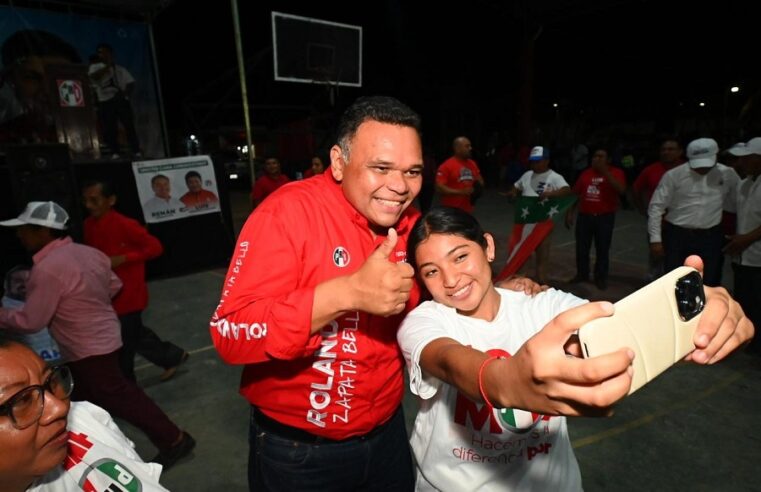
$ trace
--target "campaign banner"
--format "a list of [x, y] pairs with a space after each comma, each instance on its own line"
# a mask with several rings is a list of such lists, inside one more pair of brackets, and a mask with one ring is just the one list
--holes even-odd
[[[86, 105], [84, 84], [93, 85], [95, 80], [75, 80], [68, 77], [56, 77], [50, 68], [62, 64], [80, 66], [85, 75], [100, 63], [97, 52], [100, 46], [110, 46], [114, 64], [120, 68], [118, 74], [129, 77], [131, 84], [128, 96], [139, 146], [145, 156], [163, 157], [165, 153], [150, 41], [149, 27], [146, 23], [100, 18], [69, 13], [2, 5], [0, 9], [0, 137], [0, 145], [31, 142], [59, 142], [54, 130], [49, 128], [53, 121], [54, 106], [65, 108], [82, 108]], [[126, 147], [129, 139], [122, 120], [116, 131], [116, 137], [122, 147]], [[99, 107], [100, 132], [103, 133], [105, 109]], [[51, 78], [57, 93], [52, 98], [46, 89]], [[100, 135], [102, 144], [106, 135]], [[119, 149], [110, 149], [114, 154]]]
[[146, 223], [156, 223], [185, 218], [196, 215], [220, 212], [219, 196], [212, 162], [209, 156], [197, 155], [193, 156], [133, 162], [133, 170], [138, 192]]

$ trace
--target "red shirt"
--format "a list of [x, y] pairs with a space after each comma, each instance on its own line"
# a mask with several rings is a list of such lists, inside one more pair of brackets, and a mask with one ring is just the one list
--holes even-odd
[[[590, 214], [614, 213], [619, 207], [619, 194], [605, 177], [590, 167], [583, 171], [574, 185], [573, 191], [579, 196], [579, 213]], [[618, 182], [625, 185], [625, 176], [623, 171], [617, 167], [609, 166], [609, 172]]]
[[635, 180], [632, 185], [633, 191], [638, 194], [644, 191], [647, 199], [645, 205], [649, 204], [653, 194], [663, 176], [667, 170], [666, 166], [658, 160], [643, 169]]
[[[470, 159], [463, 160], [453, 156], [445, 161], [439, 166], [436, 177], [436, 183], [441, 184], [450, 188], [459, 190], [474, 186], [475, 181], [480, 177], [480, 172], [476, 162]], [[470, 201], [470, 195], [456, 195], [442, 194], [441, 199], [441, 204], [447, 206], [459, 208], [467, 212], [472, 212], [474, 208]]]
[[84, 239], [85, 243], [101, 251], [110, 257], [123, 255], [127, 258], [124, 263], [114, 269], [114, 273], [120, 278], [124, 286], [120, 293], [113, 299], [113, 308], [119, 316], [133, 312], [144, 310], [147, 305], [148, 293], [145, 281], [145, 261], [158, 257], [163, 252], [163, 248], [158, 239], [151, 235], [147, 231], [140, 223], [113, 210], [111, 210], [99, 218], [89, 217], [84, 221]]
[[274, 179], [265, 174], [257, 179], [254, 185], [251, 196], [254, 203], [259, 203], [276, 190], [283, 185], [289, 182], [289, 178], [285, 175], [281, 174], [276, 178]]
[[[244, 364], [240, 392], [247, 400], [273, 419], [320, 436], [336, 439], [365, 434], [389, 419], [401, 402], [403, 394], [403, 361], [396, 340], [396, 331], [405, 313], [387, 318], [356, 311], [346, 313], [315, 334], [310, 334], [312, 307], [315, 287], [324, 281], [356, 272], [385, 237], [372, 237], [367, 220], [351, 206], [329, 172], [311, 179], [298, 181], [280, 190], [274, 197], [255, 209], [242, 229], [222, 290], [221, 300], [210, 322], [211, 337], [222, 359], [231, 364]], [[390, 259], [397, 262], [405, 260], [407, 238], [418, 212], [408, 208], [396, 226], [400, 238]], [[419, 301], [419, 289], [414, 286], [407, 307], [412, 309]]]
[[212, 192], [208, 190], [202, 189], [196, 193], [189, 191], [180, 197], [180, 201], [187, 207], [192, 208], [205, 208], [212, 204], [215, 204], [219, 202], [218, 197]]

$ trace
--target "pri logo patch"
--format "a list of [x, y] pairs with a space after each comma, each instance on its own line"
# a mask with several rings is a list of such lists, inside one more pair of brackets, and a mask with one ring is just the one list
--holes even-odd
[[339, 246], [334, 249], [333, 255], [333, 261], [336, 266], [341, 268], [345, 267], [349, 264], [350, 260], [350, 256], [348, 251], [342, 246]]
[[81, 82], [78, 80], [65, 80], [57, 79], [57, 83], [59, 95], [60, 107], [84, 107], [85, 105], [83, 88]]

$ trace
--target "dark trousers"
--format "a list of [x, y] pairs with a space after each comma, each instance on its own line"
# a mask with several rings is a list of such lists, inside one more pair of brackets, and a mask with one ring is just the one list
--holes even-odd
[[691, 255], [699, 255], [703, 261], [704, 265], [703, 281], [705, 285], [716, 286], [721, 284], [722, 271], [724, 256], [722, 251], [723, 243], [723, 233], [720, 225], [707, 229], [687, 229], [664, 221], [662, 228], [662, 237], [664, 252], [664, 269], [667, 273], [678, 267], [683, 265], [685, 259]]
[[758, 333], [761, 328], [761, 267], [747, 266], [734, 263], [732, 265], [734, 273], [734, 297], [742, 307], [746, 315], [753, 323], [756, 329], [756, 333], [750, 344], [750, 349], [761, 355], [761, 334]]
[[119, 354], [119, 364], [124, 375], [132, 381], [136, 381], [134, 370], [134, 359], [136, 352], [150, 362], [165, 369], [179, 365], [185, 351], [171, 342], [163, 341], [149, 328], [143, 325], [142, 318], [142, 311], [138, 311], [119, 316], [123, 344]]
[[123, 419], [143, 431], [160, 451], [167, 449], [174, 444], [182, 432], [155, 403], [134, 383], [126, 379], [119, 368], [117, 351], [108, 354], [93, 356], [66, 364], [71, 370], [74, 381], [73, 401], [89, 401], [105, 409], [113, 416]]
[[120, 121], [125, 130], [130, 150], [134, 153], [138, 152], [140, 148], [139, 142], [135, 128], [133, 112], [130, 101], [120, 94], [107, 101], [99, 102], [98, 109], [98, 113], [105, 142], [114, 154], [119, 152], [118, 133], [118, 125]]
[[615, 219], [615, 213], [599, 214], [588, 214], [578, 213], [575, 231], [576, 247], [576, 259], [577, 275], [588, 279], [590, 271], [590, 251], [594, 241], [596, 257], [594, 271], [595, 279], [607, 280], [609, 269], [609, 252], [612, 241], [612, 237]]
[[288, 433], [289, 426], [279, 432], [274, 428], [283, 424], [271, 425], [271, 419], [257, 421], [258, 411], [252, 406], [250, 425], [249, 484], [249, 491], [313, 491], [317, 492], [360, 491], [412, 491], [414, 487], [414, 471], [401, 406], [387, 423], [365, 436], [336, 441], [315, 437], [304, 439], [297, 438], [300, 430]]

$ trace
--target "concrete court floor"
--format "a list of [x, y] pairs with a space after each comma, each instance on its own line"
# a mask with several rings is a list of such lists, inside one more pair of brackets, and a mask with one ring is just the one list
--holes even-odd
[[[761, 490], [757, 462], [761, 457], [761, 427], [757, 425], [761, 403], [761, 364], [742, 352], [711, 368], [680, 363], [633, 396], [621, 402], [614, 417], [606, 419], [570, 418], [568, 424], [586, 491]], [[246, 473], [248, 404], [237, 394], [240, 368], [222, 364], [211, 345], [206, 324], [217, 300], [226, 269], [219, 268], [180, 277], [150, 281], [151, 303], [145, 317], [147, 323], [165, 338], [184, 346], [192, 355], [173, 380], [162, 384], [158, 380], [160, 369], [137, 360], [139, 382], [176, 423], [189, 431], [198, 441], [194, 454], [163, 474], [162, 483], [172, 491], [247, 491]], [[646, 261], [644, 218], [626, 209], [618, 214], [612, 250], [610, 288], [602, 293], [589, 283], [571, 287], [563, 282], [575, 274], [573, 233], [559, 225], [553, 235], [551, 284], [590, 299], [617, 300], [642, 285]], [[487, 190], [475, 212], [487, 230], [494, 232], [500, 248], [495, 265], [502, 266], [505, 256], [504, 246], [512, 220], [512, 208], [496, 190]], [[136, 442], [138, 452], [148, 460], [156, 451], [142, 433], [121, 421], [122, 430]], [[233, 197], [236, 226], [239, 230], [247, 214], [247, 196], [241, 192]], [[409, 423], [414, 419], [416, 402], [409, 394], [404, 403]], [[731, 285], [731, 271], [725, 267], [725, 285]]]

